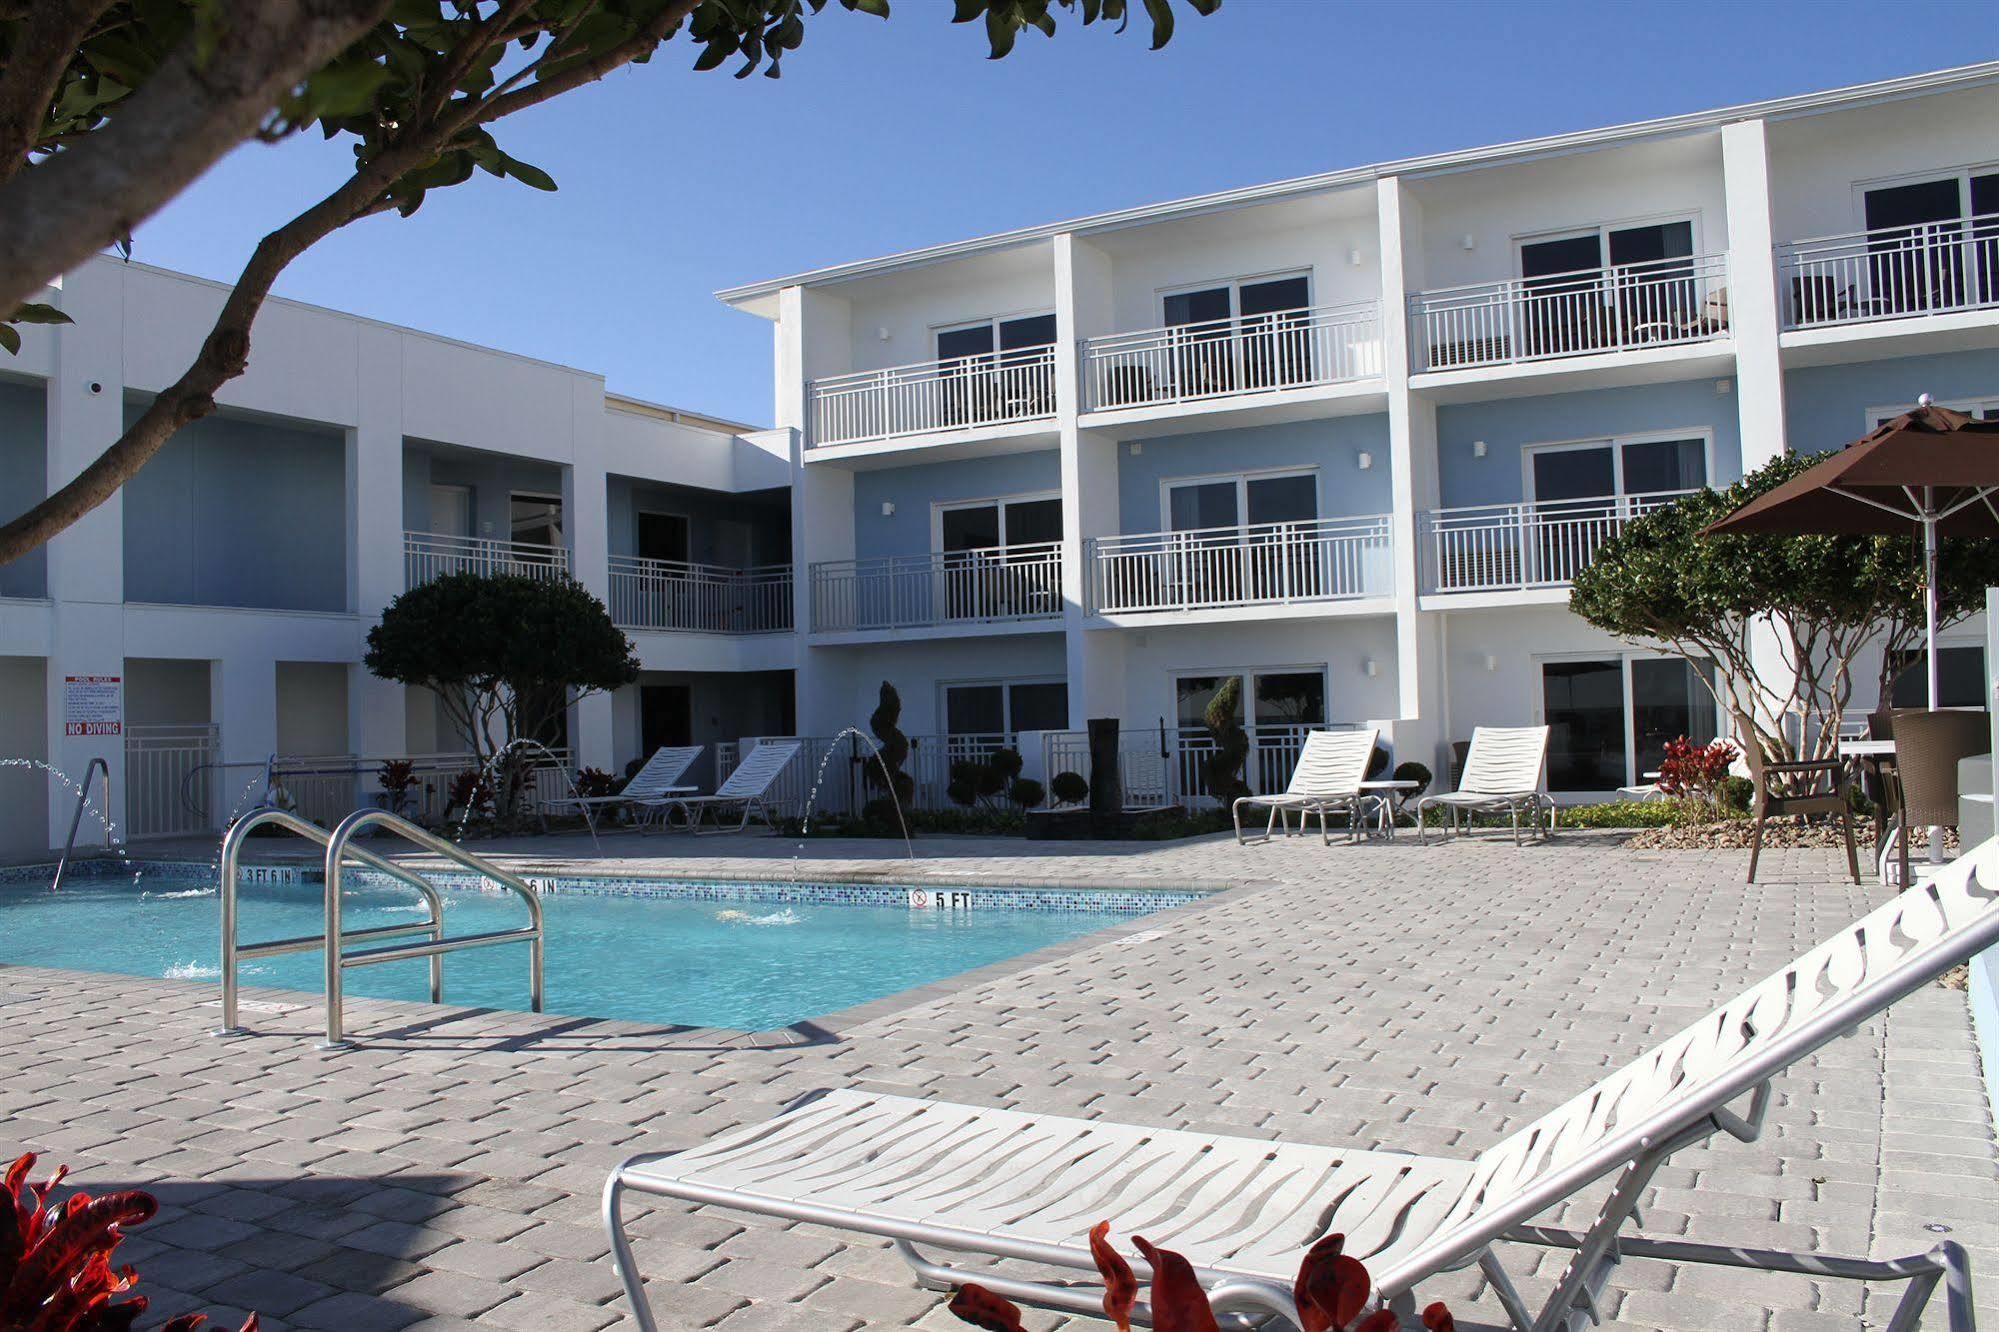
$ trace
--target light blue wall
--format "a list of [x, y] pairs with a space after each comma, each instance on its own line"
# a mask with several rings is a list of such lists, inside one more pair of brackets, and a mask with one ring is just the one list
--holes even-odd
[[788, 492], [782, 491], [735, 495], [688, 487], [654, 484], [615, 475], [608, 477], [608, 552], [613, 555], [635, 555], [637, 548], [637, 514], [642, 511], [687, 515], [690, 527], [690, 560], [695, 563], [728, 564], [735, 558], [724, 559], [716, 544], [716, 524], [722, 521], [746, 523], [751, 527], [751, 566], [788, 563], [790, 546]]
[[[46, 392], [40, 384], [0, 383], [0, 521], [13, 518], [46, 496]], [[46, 550], [38, 549], [0, 568], [0, 597], [42, 597], [46, 595]]]
[[561, 469], [557, 465], [516, 458], [465, 451], [436, 449], [422, 441], [406, 439], [404, 454], [404, 501], [406, 530], [433, 531], [429, 509], [429, 487], [432, 483], [467, 486], [472, 490], [472, 534], [497, 540], [509, 539], [511, 532], [511, 494], [518, 491], [560, 495], [562, 487]]
[[1799, 452], [1816, 452], [1839, 447], [1859, 437], [1872, 425], [1867, 416], [1869, 409], [1910, 405], [1925, 391], [1941, 402], [1957, 399], [1999, 396], [1999, 351], [1982, 350], [1791, 370], [1785, 374], [1786, 416], [1789, 444]]
[[[1121, 531], [1129, 534], [1163, 530], [1161, 487], [1163, 481], [1222, 473], [1308, 466], [1318, 467], [1320, 515], [1330, 517], [1386, 513], [1392, 507], [1387, 416], [1374, 414], [1146, 439], [1135, 457], [1127, 444], [1118, 446]], [[1374, 459], [1368, 471], [1358, 469], [1357, 454], [1368, 451]]]
[[[347, 609], [345, 446], [340, 434], [239, 418], [211, 417], [183, 428], [125, 485], [123, 506], [125, 595], [129, 601], [327, 611]], [[141, 409], [127, 403], [128, 422]]]
[[[1060, 491], [1060, 459], [1055, 450], [860, 472], [855, 476], [855, 541], [857, 558], [929, 553], [932, 549], [931, 506], [935, 503]], [[894, 503], [895, 514], [885, 517], [880, 510], [884, 501]]]
[[[1740, 430], [1734, 380], [1728, 379], [1729, 393], [1717, 394], [1713, 378], [1692, 381], [1439, 406], [1437, 416], [1440, 499], [1444, 507], [1520, 502], [1524, 498], [1522, 452], [1524, 446], [1653, 431], [1711, 429], [1713, 439], [1713, 482], [1731, 482], [1740, 476]], [[1487, 456], [1475, 459], [1471, 448], [1477, 439], [1487, 442]]]

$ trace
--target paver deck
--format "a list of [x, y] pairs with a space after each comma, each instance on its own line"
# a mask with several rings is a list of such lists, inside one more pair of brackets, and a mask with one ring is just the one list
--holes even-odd
[[[252, 1037], [216, 1041], [212, 985], [0, 967], [0, 1139], [69, 1163], [85, 1186], [146, 1185], [167, 1205], [123, 1247], [159, 1311], [260, 1309], [266, 1329], [593, 1329], [627, 1323], [596, 1215], [604, 1172], [625, 1154], [698, 1142], [819, 1087], [846, 1085], [1257, 1136], [1469, 1155], [1787, 960], [1883, 895], [1836, 879], [1830, 852], [1766, 854], [1766, 881], [1744, 886], [1741, 853], [1637, 853], [1574, 835], [1552, 845], [1287, 842], [1240, 850], [1223, 840], [1117, 848], [926, 840], [894, 876], [1234, 882], [1249, 886], [1134, 931], [814, 1024], [758, 1035], [350, 1000], [357, 1051], [325, 1055], [312, 1048], [320, 1013], [310, 997], [256, 992]], [[1963, 993], [1932, 986], [1782, 1078], [1765, 1139], [1688, 1151], [1661, 1173], [1643, 1214], [1648, 1233], [1884, 1256], [1928, 1249], [1947, 1225], [1985, 1276], [1979, 1313], [1999, 1321], [1999, 1167]], [[639, 1218], [637, 1251], [663, 1322], [744, 1331], [958, 1325], [885, 1249], [838, 1233], [710, 1209], [659, 1208]], [[1607, 1309], [1611, 1329], [1845, 1329], [1881, 1325], [1897, 1291], [1766, 1274], [1627, 1263]], [[775, 839], [623, 839], [605, 849], [675, 874], [764, 875], [796, 849]], [[882, 844], [816, 843], [789, 874], [836, 876], [880, 859]], [[1465, 1328], [1498, 1326], [1498, 1308], [1464, 1272], [1421, 1292], [1450, 1300]], [[1557, 1258], [1509, 1250], [1530, 1300], [1547, 1289]], [[522, 843], [523, 862], [547, 863], [560, 844]], [[1102, 1326], [1039, 1312], [1029, 1326]]]

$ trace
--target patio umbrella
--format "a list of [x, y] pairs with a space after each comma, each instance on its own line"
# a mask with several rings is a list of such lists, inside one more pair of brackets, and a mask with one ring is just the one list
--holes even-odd
[[1999, 420], [1982, 420], [1934, 405], [1925, 393], [1916, 409], [1886, 422], [1785, 483], [1752, 500], [1705, 530], [1717, 534], [1777, 533], [1843, 535], [1896, 535], [1919, 529], [1923, 538], [1927, 682], [1930, 709], [1937, 708], [1938, 678], [1936, 631], [1940, 597], [1937, 585], [1937, 541], [1942, 536], [1999, 537]]

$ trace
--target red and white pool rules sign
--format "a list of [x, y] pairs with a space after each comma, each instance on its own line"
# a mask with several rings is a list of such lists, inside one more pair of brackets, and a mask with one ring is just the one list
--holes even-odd
[[117, 736], [122, 734], [122, 676], [65, 676], [64, 706], [65, 736]]

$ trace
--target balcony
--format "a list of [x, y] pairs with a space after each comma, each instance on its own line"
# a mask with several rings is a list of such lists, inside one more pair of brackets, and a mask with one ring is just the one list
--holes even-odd
[[1200, 401], [1348, 382], [1381, 375], [1380, 324], [1376, 304], [1368, 303], [1301, 309], [1096, 337], [1086, 341], [1083, 350], [1083, 411], [1100, 411]]
[[934, 361], [818, 379], [810, 383], [811, 424], [807, 448], [900, 438], [940, 432], [1032, 422], [1055, 415], [1054, 346], [1043, 346]]
[[1392, 588], [1392, 554], [1389, 516], [1373, 516], [1105, 537], [1087, 542], [1090, 608], [1096, 614], [1148, 613], [1323, 602], [1389, 595]]
[[567, 547], [424, 532], [405, 532], [406, 588], [412, 588], [451, 574], [510, 575], [547, 578], [566, 576], [571, 566]]
[[1059, 619], [1063, 611], [1060, 546], [1054, 542], [956, 552], [824, 562], [811, 567], [812, 629], [816, 632], [849, 632], [995, 624]]
[[1519, 278], [1421, 292], [1411, 297], [1412, 363], [1418, 373], [1505, 365], [1695, 343], [1719, 338], [1728, 332], [1727, 257], [1718, 254], [1675, 258], [1568, 273]]
[[1425, 553], [1428, 560], [1426, 590], [1437, 594], [1518, 591], [1565, 586], [1631, 518], [1672, 503], [1691, 490], [1645, 494], [1442, 509], [1425, 513]]
[[788, 565], [738, 569], [627, 556], [609, 558], [609, 601], [614, 624], [631, 629], [743, 634], [788, 632], [793, 622], [791, 569]]
[[1963, 219], [1887, 228], [1790, 242], [1776, 247], [1783, 328], [1790, 331], [1999, 307], [1999, 213]]

